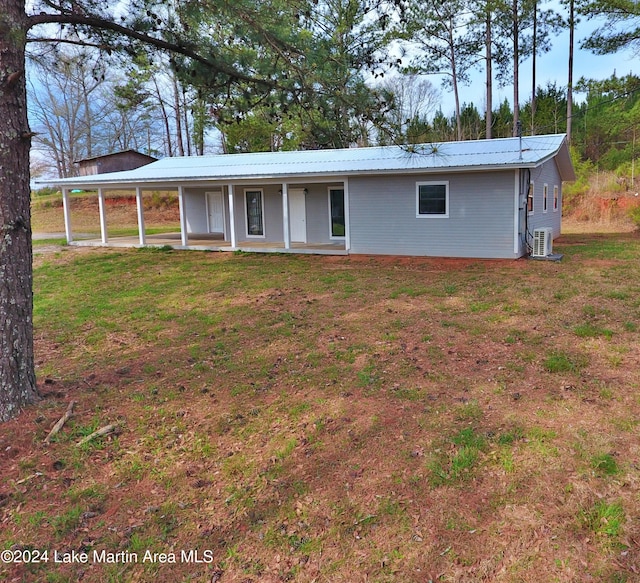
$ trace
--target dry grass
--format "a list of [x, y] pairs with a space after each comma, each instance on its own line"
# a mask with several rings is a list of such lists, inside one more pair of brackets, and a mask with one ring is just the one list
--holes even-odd
[[[66, 249], [36, 257], [35, 294], [38, 371], [43, 401], [0, 429], [0, 457], [4, 473], [0, 494], [1, 547], [17, 549], [80, 550], [177, 553], [176, 565], [157, 562], [17, 565], [5, 571], [9, 581], [302, 581], [448, 581], [463, 582], [634, 581], [638, 570], [640, 495], [637, 466], [640, 372], [640, 240], [637, 235], [565, 235], [555, 246], [565, 257], [562, 263], [263, 255]], [[76, 416], [49, 447], [40, 444], [71, 398], [79, 403]], [[123, 432], [79, 449], [74, 444], [97, 427], [121, 421]], [[180, 562], [180, 550], [211, 551], [212, 563]]]
[[581, 186], [577, 184], [564, 186], [566, 194], [563, 217], [563, 233], [604, 233], [629, 232], [637, 229], [637, 225], [633, 222], [630, 216], [630, 211], [640, 207], [640, 198], [638, 194], [638, 184], [631, 185], [629, 180], [619, 179], [613, 172], [594, 174], [589, 183]]
[[630, 233], [638, 229], [628, 216], [621, 216], [613, 219], [592, 221], [580, 220], [573, 217], [569, 217], [563, 218], [562, 225], [562, 234], [605, 234]]

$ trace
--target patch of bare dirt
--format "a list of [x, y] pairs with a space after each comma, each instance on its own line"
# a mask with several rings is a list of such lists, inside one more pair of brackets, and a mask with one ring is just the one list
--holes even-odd
[[405, 256], [350, 254], [346, 262], [344, 256], [324, 256], [320, 258], [323, 263], [334, 266], [335, 269], [349, 269], [351, 265], [379, 266], [384, 267], [396, 267], [406, 270], [427, 271], [432, 270], [438, 272], [450, 270], [454, 271], [463, 269], [478, 268], [512, 267], [517, 268], [523, 264], [523, 260], [494, 260], [490, 259], [458, 258], [425, 257]]

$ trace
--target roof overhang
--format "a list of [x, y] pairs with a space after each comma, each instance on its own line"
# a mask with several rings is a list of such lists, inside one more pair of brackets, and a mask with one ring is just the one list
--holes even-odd
[[566, 138], [565, 138], [555, 157], [556, 163], [561, 177], [563, 181], [572, 182], [577, 179], [571, 158], [570, 152]]
[[58, 181], [53, 184], [69, 189], [94, 190], [100, 189], [107, 190], [133, 190], [137, 188], [144, 190], [155, 189], [174, 190], [181, 186], [187, 188], [200, 188], [213, 185], [226, 185], [231, 183], [235, 186], [244, 186], [260, 184], [281, 184], [342, 182], [351, 177], [364, 176], [375, 176], [414, 175], [464, 173], [477, 173], [501, 171], [512, 171], [516, 169], [527, 168], [534, 169], [538, 164], [522, 164], [499, 167], [478, 167], [471, 169], [467, 167], [440, 169], [416, 169], [400, 171], [379, 171], [375, 172], [367, 171], [305, 175], [306, 174], [292, 174], [274, 175], [258, 174], [241, 178], [233, 177], [205, 177], [194, 179], [184, 178], [149, 180], [137, 182], [126, 180], [107, 180], [86, 181], [82, 179], [87, 177], [78, 177], [72, 180]]
[[[440, 145], [442, 152], [437, 159], [420, 153], [414, 156], [398, 147], [359, 149], [358, 154], [363, 159], [357, 160], [353, 150], [318, 151], [316, 156], [311, 152], [288, 152], [247, 155], [237, 154], [190, 159], [164, 159], [165, 164], [154, 172], [154, 166], [163, 164], [163, 160], [134, 170], [48, 181], [66, 189], [175, 189], [179, 187], [199, 187], [224, 184], [247, 185], [262, 183], [288, 183], [339, 182], [355, 176], [378, 176], [465, 173], [506, 171], [538, 167], [554, 158], [563, 181], [571, 181], [576, 179], [565, 135], [523, 137], [527, 149], [518, 151], [518, 138], [469, 142], [444, 143]], [[381, 157], [379, 165], [364, 155], [370, 153]], [[297, 158], [305, 157], [305, 163], [297, 163]], [[495, 152], [489, 152], [492, 148], [501, 151]], [[330, 159], [335, 155], [335, 165]], [[354, 161], [342, 160], [352, 157]], [[280, 171], [283, 165], [287, 171]], [[479, 151], [475, 155], [474, 147]]]

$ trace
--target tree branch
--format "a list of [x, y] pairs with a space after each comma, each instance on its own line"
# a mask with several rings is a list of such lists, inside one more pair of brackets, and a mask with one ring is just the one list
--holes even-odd
[[105, 48], [104, 44], [87, 41], [69, 39], [53, 38], [38, 37], [36, 38], [28, 38], [26, 43], [41, 43], [60, 44], [60, 43], [77, 46], [84, 47], [100, 49], [104, 49]]
[[[226, 75], [233, 79], [261, 85], [268, 87], [275, 87], [275, 81], [253, 77], [224, 64], [218, 61], [214, 61], [200, 54], [194, 49], [185, 44], [168, 41], [143, 33], [101, 17], [74, 13], [60, 13], [56, 14], [41, 12], [43, 13], [27, 16], [27, 30], [39, 25], [52, 24], [64, 24], [84, 26], [115, 33], [123, 37], [133, 39], [162, 50], [179, 54], [189, 58], [215, 71]], [[38, 42], [38, 39], [28, 39], [32, 42]]]
[[76, 402], [75, 401], [71, 401], [68, 406], [67, 410], [54, 426], [50, 432], [44, 440], [44, 444], [49, 444], [52, 438], [58, 433], [73, 414], [73, 410], [75, 406]]

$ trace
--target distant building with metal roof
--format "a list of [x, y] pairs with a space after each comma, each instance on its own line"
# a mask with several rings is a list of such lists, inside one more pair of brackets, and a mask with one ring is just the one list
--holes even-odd
[[132, 170], [159, 160], [152, 156], [147, 155], [132, 149], [116, 152], [86, 158], [73, 162], [78, 166], [79, 176], [84, 176]]

